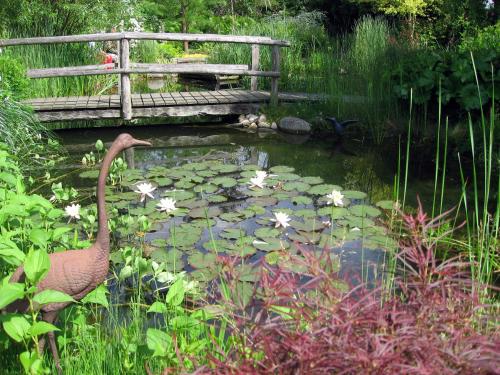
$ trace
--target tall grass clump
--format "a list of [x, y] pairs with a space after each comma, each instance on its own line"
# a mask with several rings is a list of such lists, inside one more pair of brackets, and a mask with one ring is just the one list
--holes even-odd
[[[243, 26], [236, 30], [237, 34], [270, 36], [276, 39], [290, 41], [290, 47], [282, 48], [281, 64], [280, 91], [305, 92], [324, 95], [325, 99], [322, 103], [308, 106], [310, 118], [320, 114], [361, 120], [358, 130], [372, 137], [376, 142], [380, 142], [387, 135], [388, 123], [395, 123], [399, 115], [398, 104], [394, 97], [391, 82], [391, 69], [398, 52], [396, 46], [391, 44], [391, 29], [386, 21], [377, 18], [365, 17], [358, 22], [352, 32], [335, 38], [328, 35], [323, 25], [324, 15], [319, 12], [310, 12], [292, 16], [275, 15], [258, 22]], [[251, 46], [218, 44], [212, 47], [211, 60], [218, 63], [251, 64]], [[261, 70], [271, 70], [271, 48], [261, 46]], [[269, 89], [270, 84], [269, 80], [260, 79], [260, 89]]]
[[[29, 110], [25, 106], [9, 97], [2, 97], [0, 90], [0, 138], [8, 147], [10, 152], [15, 155], [19, 163], [21, 169], [42, 165], [50, 158], [56, 156], [55, 153], [58, 149], [58, 144], [50, 138], [51, 134], [41, 123], [37, 121]], [[48, 137], [50, 141], [49, 144], [45, 143]]]

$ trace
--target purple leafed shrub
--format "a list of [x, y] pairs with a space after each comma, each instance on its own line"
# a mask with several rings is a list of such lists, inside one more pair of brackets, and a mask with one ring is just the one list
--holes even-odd
[[[329, 258], [325, 252], [321, 257], [304, 251], [304, 258], [294, 260], [302, 267], [307, 267], [306, 278], [279, 267], [264, 265], [261, 280], [257, 283], [250, 301], [244, 306], [244, 298], [222, 299], [221, 304], [227, 305], [232, 327], [233, 350], [227, 355], [214, 355], [210, 360], [210, 365], [198, 370], [198, 374], [411, 374], [500, 374], [500, 331], [493, 321], [495, 317], [486, 315], [487, 308], [480, 305], [477, 297], [478, 287], [473, 285], [467, 273], [467, 264], [460, 262], [458, 258], [440, 262], [435, 257], [436, 242], [430, 240], [426, 232], [437, 225], [437, 220], [429, 220], [420, 207], [416, 216], [401, 215], [407, 232], [401, 237], [398, 259], [404, 270], [395, 280], [393, 291], [356, 286], [346, 293], [337, 288], [341, 282], [328, 263]], [[229, 270], [225, 278], [227, 289], [237, 296], [240, 283], [230, 261], [225, 259], [225, 268]]]

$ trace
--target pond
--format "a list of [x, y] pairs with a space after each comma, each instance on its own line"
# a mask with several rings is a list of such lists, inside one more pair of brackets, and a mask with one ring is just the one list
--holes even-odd
[[[153, 148], [138, 148], [124, 154], [130, 168], [123, 172], [123, 181], [107, 191], [108, 209], [116, 219], [116, 241], [125, 251], [113, 253], [111, 257], [123, 279], [131, 275], [134, 253], [128, 246], [142, 246], [144, 256], [161, 265], [161, 271], [187, 271], [199, 284], [206, 285], [215, 279], [220, 269], [217, 265], [219, 255], [236, 257], [242, 260], [239, 266], [241, 283], [251, 283], [257, 276], [256, 264], [264, 257], [268, 264], [287, 265], [287, 254], [319, 253], [325, 249], [332, 254], [342, 273], [354, 281], [378, 279], [383, 271], [387, 250], [393, 252], [397, 246], [383, 223], [391, 211], [394, 176], [397, 169], [392, 150], [364, 146], [359, 140], [339, 144], [333, 141], [312, 139], [269, 131], [254, 132], [243, 129], [204, 124], [188, 126], [142, 126], [59, 131], [58, 134], [69, 153], [69, 162], [60, 168], [79, 169], [67, 176], [65, 183], [78, 187], [92, 195], [96, 182], [97, 170], [81, 170], [81, 157], [92, 150], [97, 139], [110, 143], [120, 132], [130, 132], [135, 138], [152, 141]], [[407, 194], [410, 204], [415, 204], [416, 191], [427, 204], [432, 194], [434, 182], [432, 178], [424, 179], [410, 178]], [[141, 181], [148, 181], [155, 185], [154, 198], [141, 203], [133, 188]], [[158, 202], [163, 196], [176, 200], [177, 209], [171, 216], [158, 211]], [[250, 183], [258, 170], [267, 171], [266, 185], [261, 188]], [[336, 206], [326, 198], [334, 189], [343, 192], [343, 203]], [[276, 213], [285, 213], [289, 218], [286, 228], [275, 227]], [[154, 285], [161, 289], [161, 282]]]

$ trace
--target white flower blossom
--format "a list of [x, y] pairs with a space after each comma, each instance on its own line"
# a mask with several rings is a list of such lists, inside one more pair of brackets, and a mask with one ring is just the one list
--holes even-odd
[[274, 213], [275, 218], [273, 219], [269, 219], [274, 222], [275, 222], [275, 227], [277, 228], [281, 226], [284, 228], [285, 228], [291, 225], [287, 223], [291, 220], [288, 214], [281, 212], [276, 212], [278, 213]]
[[350, 230], [352, 231], [360, 231], [360, 228], [356, 227], [355, 227]]
[[81, 206], [78, 204], [73, 204], [69, 206], [66, 206], [65, 208], [66, 216], [67, 216], [71, 217], [69, 218], [80, 219], [80, 210]]
[[343, 206], [344, 202], [343, 201], [344, 196], [341, 192], [337, 190], [333, 190], [332, 193], [329, 194], [325, 197], [328, 199], [327, 204], [329, 205], [333, 203], [335, 206], [339, 207]]
[[175, 205], [176, 201], [174, 199], [170, 198], [165, 198], [161, 199], [159, 204], [157, 204], [159, 211], [165, 211], [167, 214], [177, 210], [177, 206], [176, 208]]
[[155, 188], [152, 184], [146, 182], [136, 185], [136, 190], [133, 191], [141, 195], [141, 197], [140, 201], [142, 202], [144, 201], [146, 196], [148, 196], [151, 198], [155, 198], [152, 194], [153, 191], [156, 190], [156, 186]]
[[263, 189], [266, 184], [264, 180], [269, 176], [266, 171], [256, 171], [256, 176], [251, 178], [249, 183], [251, 184], [251, 187], [258, 187], [262, 189]]

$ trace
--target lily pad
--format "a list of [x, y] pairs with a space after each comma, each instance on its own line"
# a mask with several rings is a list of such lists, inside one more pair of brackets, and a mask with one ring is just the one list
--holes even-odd
[[210, 218], [218, 216], [222, 213], [220, 209], [217, 207], [207, 207], [209, 208], [203, 207], [192, 209], [189, 213], [190, 218]]
[[260, 277], [260, 271], [261, 273], [260, 267], [255, 267], [251, 265], [247, 264], [243, 264], [236, 267], [235, 268], [235, 273], [238, 280], [248, 282], [257, 282]]
[[163, 263], [170, 266], [170, 269], [174, 268], [178, 270], [182, 270], [185, 266], [184, 262], [182, 260], [182, 253], [177, 251], [172, 250], [166, 251], [168, 250], [159, 249], [152, 252], [150, 256], [151, 259], [158, 263]]
[[190, 191], [180, 190], [168, 190], [170, 191], [165, 191], [162, 195], [165, 197], [170, 197], [176, 200], [177, 201], [182, 201], [190, 199], [194, 197], [195, 195], [194, 193]]
[[250, 198], [246, 201], [250, 204], [254, 204], [258, 205], [262, 207], [273, 206], [277, 204], [277, 199], [273, 197], [253, 197], [255, 198]]
[[252, 171], [259, 170], [262, 168], [257, 165], [253, 164], [249, 164], [242, 166], [241, 170], [242, 169], [244, 171]]
[[262, 227], [264, 228], [259, 228], [255, 230], [254, 235], [260, 238], [276, 237], [280, 235], [280, 231], [278, 229], [272, 228], [268, 228]]
[[190, 189], [194, 187], [196, 185], [189, 179], [182, 179], [174, 183], [174, 186], [179, 189]]
[[312, 204], [312, 200], [310, 197], [304, 196], [296, 196], [291, 199], [291, 202], [296, 205], [301, 205], [299, 204], [306, 205]]
[[268, 264], [273, 265], [277, 264], [281, 257], [282, 257], [281, 253], [277, 251], [273, 251], [265, 255], [265, 259]]
[[324, 225], [320, 222], [313, 218], [314, 219], [307, 219], [303, 222], [296, 221], [292, 221], [289, 223], [294, 229], [307, 232], [318, 231], [324, 229]]
[[345, 191], [342, 191], [343, 196], [350, 199], [355, 199], [359, 200], [364, 199], [367, 197], [367, 194], [363, 192], [359, 191], [349, 190]]
[[194, 268], [200, 269], [215, 266], [217, 258], [216, 254], [210, 253], [203, 253], [199, 252], [193, 254], [188, 257], [188, 263]]
[[328, 184], [321, 184], [311, 187], [311, 188], [308, 193], [312, 195], [326, 195], [332, 193], [333, 190], [336, 190], [341, 191], [342, 189], [340, 186]]
[[244, 220], [244, 218], [242, 214], [234, 212], [227, 212], [229, 213], [224, 213], [219, 216], [219, 218], [225, 221], [230, 222], [238, 222]]
[[326, 216], [335, 220], [338, 219], [342, 218], [349, 215], [349, 211], [345, 208], [341, 207], [326, 206], [318, 210], [318, 215], [322, 216]]
[[255, 204], [247, 207], [247, 209], [252, 211], [256, 214], [254, 215], [261, 215], [265, 213], [267, 211], [262, 206]]
[[159, 187], [165, 187], [170, 186], [173, 182], [173, 180], [167, 177], [158, 177], [151, 180], [157, 183]]
[[233, 249], [233, 244], [228, 241], [228, 240], [223, 239], [221, 240], [211, 240], [206, 242], [202, 245], [206, 250], [214, 252], [214, 253], [225, 252], [229, 250]]
[[282, 173], [278, 175], [279, 180], [284, 181], [293, 181], [298, 180], [302, 177], [298, 175], [291, 173]]
[[219, 185], [225, 188], [230, 188], [236, 185], [237, 185], [237, 181], [233, 178], [229, 177], [219, 177], [214, 179], [210, 182], [216, 185]]
[[351, 213], [357, 216], [365, 216], [376, 217], [380, 215], [381, 211], [376, 208], [372, 206], [366, 205], [357, 205], [350, 207], [350, 209], [349, 209]]
[[218, 186], [211, 183], [206, 183], [208, 184], [203, 184], [195, 186], [193, 190], [196, 192], [200, 193], [205, 193], [210, 194], [215, 192], [219, 190], [220, 189]]
[[315, 217], [316, 215], [316, 211], [312, 209], [300, 209], [302, 210], [298, 210], [294, 211], [294, 215], [298, 217], [311, 218]]
[[176, 207], [186, 208], [192, 209], [196, 208], [209, 206], [207, 200], [197, 199], [192, 199], [176, 202]]
[[210, 168], [212, 170], [217, 171], [220, 173], [231, 173], [235, 172], [239, 170], [239, 168], [237, 165], [227, 164], [213, 164], [215, 165], [211, 165]]
[[207, 200], [212, 203], [219, 203], [226, 202], [228, 198], [222, 195], [211, 195], [207, 197]]
[[292, 167], [280, 165], [269, 168], [271, 169], [269, 171], [275, 174], [286, 173], [291, 173], [295, 171], [296, 170]]
[[278, 239], [279, 238], [261, 238], [263, 239], [253, 241], [252, 245], [259, 250], [267, 252], [274, 251], [283, 250], [281, 249], [286, 249], [289, 247], [289, 243], [287, 241]]
[[376, 206], [385, 210], [393, 210], [395, 207], [395, 202], [394, 202], [390, 200], [383, 200], [376, 203]]
[[323, 183], [323, 179], [320, 177], [308, 176], [310, 177], [303, 177], [301, 180], [301, 181], [310, 185], [314, 185], [321, 184]]
[[237, 239], [246, 235], [245, 229], [241, 228], [226, 228], [218, 235], [222, 238], [229, 239]]
[[286, 191], [293, 191], [295, 190], [299, 192], [305, 192], [307, 191], [312, 187], [308, 184], [303, 182], [297, 181], [293, 181], [295, 182], [290, 182], [286, 183], [283, 185], [283, 189]]

